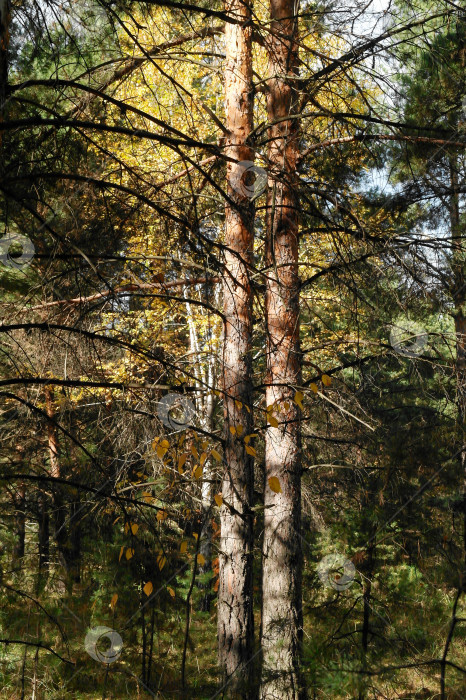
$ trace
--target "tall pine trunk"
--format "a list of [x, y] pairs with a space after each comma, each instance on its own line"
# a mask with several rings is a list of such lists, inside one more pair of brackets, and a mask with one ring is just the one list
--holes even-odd
[[226, 11], [241, 22], [225, 25], [225, 88], [227, 136], [225, 146], [226, 155], [235, 160], [227, 162], [227, 192], [234, 205], [226, 203], [225, 241], [223, 294], [224, 336], [222, 365], [224, 398], [224, 472], [222, 482], [223, 504], [220, 511], [221, 530], [219, 560], [218, 615], [219, 662], [225, 680], [229, 682], [226, 689], [228, 696], [250, 698], [253, 674], [251, 661], [254, 641], [252, 595], [253, 539], [253, 521], [251, 508], [253, 496], [253, 461], [245, 450], [244, 436], [252, 431], [252, 292], [250, 274], [252, 264], [254, 211], [252, 202], [238, 186], [244, 167], [241, 162], [253, 160], [253, 151], [246, 142], [253, 125], [252, 64], [252, 28], [248, 25], [251, 15], [249, 0], [232, 0], [226, 4]]
[[[302, 556], [300, 535], [301, 525], [301, 433], [299, 408], [293, 401], [297, 386], [301, 386], [301, 359], [299, 329], [299, 279], [298, 272], [299, 224], [296, 167], [299, 131], [298, 120], [286, 118], [297, 111], [296, 81], [298, 70], [298, 3], [293, 0], [271, 0], [271, 23], [268, 44], [268, 87], [267, 104], [269, 127], [269, 185], [267, 207], [267, 272], [266, 295], [267, 351], [267, 379], [266, 400], [268, 411], [272, 405], [277, 407], [273, 415], [280, 425], [269, 425], [266, 432], [264, 511], [262, 633], [263, 663], [260, 700], [294, 699], [306, 697], [300, 671], [300, 658], [302, 638]], [[278, 478], [280, 491], [271, 488], [269, 479]]]

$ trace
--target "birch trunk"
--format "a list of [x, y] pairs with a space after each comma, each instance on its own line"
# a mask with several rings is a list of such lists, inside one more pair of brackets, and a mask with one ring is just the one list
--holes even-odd
[[[194, 361], [193, 372], [196, 378], [196, 385], [199, 391], [196, 397], [196, 413], [203, 429], [209, 434], [213, 429], [213, 412], [214, 408], [213, 395], [205, 392], [206, 386], [214, 387], [214, 367], [216, 358], [211, 347], [207, 360], [204, 346], [201, 350], [201, 345], [192, 310], [185, 287], [184, 294], [186, 301], [186, 309], [190, 340], [190, 355]], [[212, 503], [211, 484], [213, 477], [213, 471], [211, 462], [208, 458], [204, 464], [201, 488], [202, 514], [202, 527], [200, 536], [199, 553], [204, 559], [204, 564], [199, 565], [199, 576], [208, 576], [208, 580], [204, 582], [198, 582], [198, 588], [204, 591], [204, 595], [201, 601], [200, 609], [205, 612], [210, 610], [212, 593], [211, 587], [212, 563]]]

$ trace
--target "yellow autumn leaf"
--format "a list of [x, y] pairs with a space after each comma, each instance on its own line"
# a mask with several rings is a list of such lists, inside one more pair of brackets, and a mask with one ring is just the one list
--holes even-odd
[[110, 606], [114, 611], [118, 598], [118, 594], [116, 593], [111, 598]]
[[243, 425], [238, 425], [236, 428], [236, 432], [238, 436], [241, 436], [244, 430], [244, 429]]
[[191, 451], [192, 453], [195, 458], [197, 459], [199, 458], [199, 454], [197, 449], [194, 444], [193, 446], [192, 444]]
[[215, 502], [218, 507], [222, 507], [221, 506], [223, 503], [223, 498], [221, 494], [216, 494], [214, 497]]
[[203, 470], [201, 466], [199, 466], [193, 470], [193, 475], [195, 479], [199, 479], [202, 476]]
[[324, 385], [325, 386], [330, 386], [332, 381], [330, 376], [327, 375], [327, 374], [323, 374], [325, 375], [322, 375], [322, 382]]
[[282, 491], [279, 479], [276, 477], [271, 477], [268, 479], [268, 483], [271, 490], [276, 493], [281, 493]]
[[298, 391], [295, 394], [294, 398], [294, 402], [298, 405], [301, 410], [305, 410], [304, 409], [302, 402], [304, 395], [302, 392]]
[[217, 450], [213, 449], [212, 448], [211, 454], [216, 460], [220, 462], [222, 461], [222, 457], [220, 453]]
[[245, 449], [246, 449], [247, 454], [251, 455], [255, 457], [257, 456], [257, 452], [256, 451], [252, 446], [246, 445]]
[[203, 566], [205, 563], [205, 558], [200, 552], [197, 556], [197, 562], [199, 566]]
[[145, 596], [150, 596], [153, 590], [153, 585], [151, 581], [149, 581], [144, 585], [143, 590], [143, 592], [147, 595]]
[[236, 427], [234, 426], [230, 426], [229, 429], [231, 434], [234, 435], [236, 434]]
[[167, 587], [167, 589], [169, 593], [172, 598], [175, 598], [175, 592], [173, 588], [171, 587]]
[[310, 388], [314, 394], [317, 394], [318, 392], [318, 387], [315, 383], [311, 383], [310, 386]]
[[185, 540], [181, 542], [180, 547], [180, 553], [182, 554], [186, 553], [188, 545], [188, 542]]
[[196, 533], [193, 533], [193, 536], [196, 541], [198, 538], [198, 533], [194, 532]]
[[142, 492], [142, 496], [145, 502], [149, 504], [152, 499], [152, 494], [149, 492]]
[[278, 421], [273, 415], [269, 415], [268, 418], [269, 423], [272, 427], [277, 428], [279, 427]]
[[200, 456], [200, 465], [203, 466], [207, 458], [207, 454], [206, 452], [202, 452], [202, 454]]
[[132, 524], [131, 525], [131, 531], [133, 535], [136, 535], [138, 531], [139, 527], [139, 525], [135, 523], [134, 523]]
[[120, 550], [119, 558], [118, 560], [120, 563], [124, 550], [124, 546], [122, 546]]
[[243, 406], [242, 402], [238, 400], [235, 400], [235, 404], [238, 409], [241, 410]]
[[183, 472], [183, 467], [186, 462], [188, 455], [187, 453], [184, 453], [179, 457], [178, 462], [178, 470], [181, 475]]
[[134, 554], [134, 549], [132, 548], [128, 548], [125, 555], [127, 560], [130, 560]]
[[167, 561], [167, 559], [164, 554], [159, 554], [157, 557], [157, 563], [160, 571], [163, 569]]
[[167, 518], [168, 517], [168, 513], [164, 510], [159, 510], [157, 513], [157, 520], [161, 521]]
[[[168, 441], [165, 440], [161, 442], [161, 443], [157, 445], [156, 452], [157, 456], [161, 459], [164, 457], [167, 451], [168, 447]], [[166, 443], [166, 446], [163, 444]]]

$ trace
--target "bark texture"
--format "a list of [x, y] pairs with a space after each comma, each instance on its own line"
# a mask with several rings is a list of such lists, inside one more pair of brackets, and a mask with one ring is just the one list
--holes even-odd
[[[301, 442], [300, 409], [293, 401], [297, 386], [301, 386], [301, 360], [299, 330], [299, 284], [298, 269], [299, 223], [296, 166], [298, 151], [298, 121], [286, 118], [297, 111], [297, 95], [295, 86], [298, 70], [297, 17], [299, 4], [291, 0], [271, 0], [271, 32], [268, 42], [269, 65], [267, 106], [269, 124], [269, 185], [267, 207], [267, 257], [266, 310], [267, 332], [267, 382], [266, 399], [267, 407], [276, 406], [273, 416], [279, 423], [278, 427], [269, 426], [266, 432], [266, 475], [264, 501], [262, 636], [263, 662], [260, 700], [294, 699], [306, 697], [300, 672], [300, 658], [302, 635], [302, 585], [301, 516]], [[278, 478], [281, 490], [278, 494], [270, 488], [269, 480], [272, 476]]]
[[227, 192], [234, 205], [226, 203], [225, 244], [225, 272], [223, 284], [224, 337], [222, 370], [223, 374], [225, 439], [225, 461], [222, 488], [223, 503], [220, 514], [221, 533], [219, 559], [218, 626], [219, 661], [226, 683], [225, 692], [230, 697], [251, 698], [253, 671], [251, 661], [253, 651], [252, 564], [253, 521], [251, 508], [253, 495], [253, 463], [245, 448], [244, 436], [252, 431], [252, 381], [251, 358], [252, 336], [252, 291], [250, 277], [253, 247], [253, 203], [239, 186], [244, 169], [243, 161], [253, 161], [253, 152], [247, 142], [253, 124], [252, 69], [250, 8], [249, 1], [233, 0], [226, 3], [226, 10], [242, 23], [225, 25], [225, 46], [226, 50], [225, 77], [226, 122], [229, 133], [225, 143], [226, 154], [235, 161], [227, 162]]

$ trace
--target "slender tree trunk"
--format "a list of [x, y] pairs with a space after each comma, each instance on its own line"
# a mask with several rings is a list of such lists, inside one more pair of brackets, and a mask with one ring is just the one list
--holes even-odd
[[142, 639], [141, 662], [141, 678], [143, 683], [147, 683], [146, 668], [147, 660], [146, 656], [147, 650], [147, 636], [145, 614], [145, 609], [143, 605], [142, 596], [141, 592], [141, 635]]
[[15, 533], [16, 537], [13, 552], [13, 561], [14, 565], [19, 565], [19, 569], [21, 566], [25, 551], [25, 528], [26, 518], [25, 509], [26, 505], [25, 496], [25, 487], [24, 482], [20, 482], [18, 489], [18, 493], [15, 499]]
[[250, 269], [252, 264], [254, 211], [252, 202], [238, 186], [244, 170], [242, 162], [253, 160], [254, 154], [247, 141], [253, 125], [252, 66], [252, 28], [248, 25], [251, 15], [249, 0], [232, 0], [226, 3], [226, 11], [244, 22], [225, 25], [225, 78], [226, 122], [229, 133], [225, 146], [225, 153], [237, 162], [227, 162], [227, 193], [235, 205], [226, 204], [224, 275], [223, 289], [224, 336], [222, 369], [224, 394], [225, 466], [222, 484], [223, 504], [220, 511], [221, 530], [219, 560], [218, 625], [219, 662], [225, 681], [229, 681], [226, 691], [229, 696], [251, 698], [253, 673], [251, 661], [254, 641], [252, 572], [253, 562], [253, 519], [251, 510], [253, 495], [253, 461], [245, 450], [244, 436], [252, 431], [252, 296]]
[[[212, 432], [214, 398], [210, 392], [205, 397], [205, 385], [213, 387], [213, 357], [209, 357], [207, 364], [207, 374], [204, 370], [204, 359], [202, 355], [197, 331], [190, 303], [187, 299], [186, 287], [183, 292], [186, 299], [186, 308], [190, 340], [190, 353], [194, 360], [193, 372], [196, 377], [196, 383], [199, 390], [199, 394], [196, 399], [196, 412], [200, 419], [203, 429], [208, 432]], [[212, 573], [212, 526], [211, 522], [212, 498], [211, 490], [212, 472], [212, 466], [209, 459], [204, 463], [201, 490], [202, 512], [202, 523], [199, 552], [204, 557], [204, 564], [199, 565], [199, 577]], [[211, 580], [197, 582], [198, 588], [206, 592], [201, 599], [200, 611], [209, 611], [211, 602]]]
[[49, 505], [47, 497], [42, 493], [40, 492], [38, 502], [39, 519], [38, 536], [39, 557], [38, 574], [38, 591], [41, 588], [42, 582], [48, 573], [49, 565]]
[[154, 642], [155, 620], [155, 607], [156, 606], [152, 605], [150, 627], [149, 648], [148, 650], [147, 673], [147, 685], [150, 689], [151, 685], [151, 675], [152, 671], [153, 651]]
[[[298, 49], [297, 4], [294, 0], [271, 0], [271, 23], [268, 43], [269, 69], [267, 106], [269, 124], [269, 186], [267, 206], [267, 238], [266, 257], [268, 269], [266, 288], [267, 354], [267, 379], [266, 400], [268, 411], [273, 404], [277, 408], [273, 415], [280, 423], [278, 427], [268, 426], [266, 434], [264, 512], [262, 630], [263, 666], [260, 700], [294, 699], [306, 697], [300, 672], [300, 659], [302, 639], [302, 582], [301, 519], [301, 433], [299, 408], [293, 401], [297, 386], [301, 386], [301, 360], [299, 330], [299, 284], [298, 269], [299, 225], [296, 165], [298, 150], [298, 122], [285, 118], [297, 110], [297, 95], [294, 83], [297, 76]], [[270, 488], [270, 480], [273, 476], [278, 479], [280, 490]]]
[[367, 654], [368, 648], [370, 629], [371, 596], [372, 590], [372, 581], [375, 564], [375, 551], [376, 547], [375, 538], [374, 535], [366, 551], [367, 561], [363, 568], [364, 579], [363, 586], [363, 601], [364, 605], [363, 612], [362, 641], [363, 655], [365, 660]]
[[[200, 565], [199, 572], [201, 576], [209, 575], [209, 580], [198, 584], [201, 589], [205, 592], [201, 602], [201, 610], [206, 612], [210, 610], [211, 598], [212, 553], [212, 525], [211, 521], [212, 503], [211, 483], [213, 474], [211, 460], [207, 459], [204, 465], [203, 472], [203, 479], [201, 487], [201, 494], [203, 517], [199, 552], [204, 557], [204, 564]], [[203, 426], [206, 431], [212, 431], [213, 405], [213, 396], [209, 393], [204, 404], [205, 418], [203, 421]], [[212, 387], [212, 382], [208, 384]]]
[[[366, 548], [363, 561], [359, 568], [363, 576], [363, 617], [361, 633], [362, 649], [362, 659], [359, 696], [358, 694], [358, 700], [363, 700], [366, 696], [366, 690], [367, 676], [365, 675], [368, 665], [368, 658], [369, 638], [371, 630], [370, 625], [370, 619], [372, 607], [372, 582], [375, 566], [376, 549], [375, 530], [372, 530], [372, 536], [369, 544]], [[370, 528], [363, 528], [363, 532], [367, 532], [369, 537], [371, 533]], [[365, 503], [363, 507], [368, 508], [371, 504]]]
[[77, 516], [81, 510], [79, 498], [70, 504], [70, 527], [68, 528], [69, 546], [67, 550], [69, 554], [69, 559], [67, 564], [70, 577], [70, 584], [72, 587], [72, 583], [79, 583], [81, 579], [80, 575], [81, 557], [81, 528]]
[[[44, 390], [45, 396], [45, 408], [48, 419], [47, 424], [47, 439], [50, 468], [50, 476], [57, 479], [61, 476], [58, 438], [54, 421], [55, 413], [53, 403], [53, 390], [47, 385]], [[53, 525], [54, 537], [57, 545], [60, 561], [65, 570], [67, 569], [67, 558], [65, 553], [66, 543], [65, 513], [63, 508], [61, 488], [59, 484], [53, 484], [53, 516], [52, 521]]]
[[45, 389], [45, 400], [47, 417], [50, 419], [47, 423], [47, 432], [50, 467], [50, 476], [54, 478], [60, 478], [59, 446], [58, 439], [55, 426], [53, 422], [55, 412], [53, 406], [53, 395], [50, 387], [46, 386]]
[[[73, 582], [79, 579], [79, 533], [76, 529], [77, 523], [73, 523], [72, 528], [68, 526], [68, 517], [73, 509], [68, 509], [60, 483], [56, 484], [53, 493], [53, 523], [54, 537], [58, 550], [60, 561], [65, 573], [65, 585], [70, 589]], [[48, 444], [50, 467], [50, 475], [54, 478], [62, 477], [60, 461], [59, 441], [56, 427], [54, 423], [55, 413], [53, 402], [54, 397], [52, 388], [45, 386], [45, 394], [46, 412], [49, 419], [47, 426]], [[78, 561], [74, 558], [78, 553]]]
[[[26, 514], [26, 493], [25, 484], [22, 480], [18, 485], [16, 492], [12, 491], [12, 497], [14, 509], [14, 521], [15, 541], [12, 554], [12, 562], [14, 570], [21, 571], [22, 561], [25, 551], [25, 536]], [[23, 445], [17, 443], [16, 448], [15, 463], [20, 473], [25, 469], [25, 451]]]

